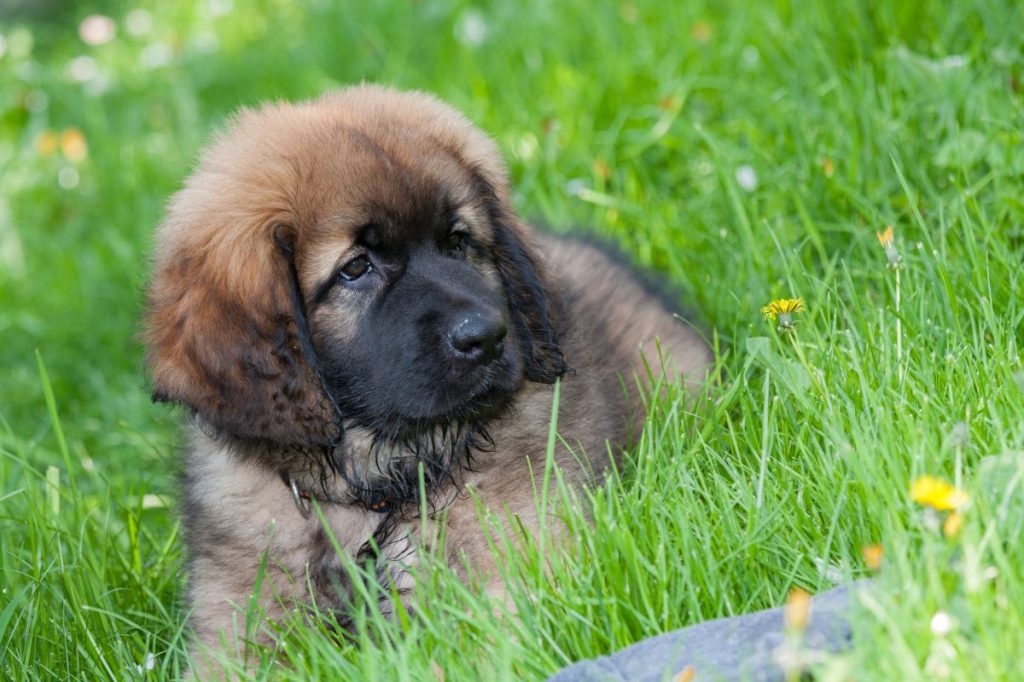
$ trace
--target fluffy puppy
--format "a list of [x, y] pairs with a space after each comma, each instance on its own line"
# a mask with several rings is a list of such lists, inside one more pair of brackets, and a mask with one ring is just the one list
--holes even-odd
[[381, 579], [406, 594], [418, 541], [419, 470], [433, 509], [445, 512], [446, 555], [456, 567], [472, 565], [487, 573], [490, 556], [476, 517], [476, 502], [515, 514], [526, 529], [538, 528], [531, 471], [543, 470], [554, 381], [562, 379], [559, 431], [578, 452], [558, 451], [558, 463], [571, 481], [582, 482], [625, 445], [643, 417], [634, 375], [644, 376], [642, 353], [658, 364], [657, 338], [668, 355], [666, 371], [696, 389], [711, 363], [709, 348], [619, 262], [592, 246], [530, 231], [510, 206], [506, 172], [495, 144], [460, 114], [428, 95], [362, 85], [300, 104], [273, 104], [241, 112], [204, 152], [198, 167], [171, 201], [157, 234], [144, 334], [155, 399], [182, 404], [190, 413], [184, 515], [190, 554], [190, 595], [195, 633], [202, 647], [238, 646], [232, 618], [255, 590], [271, 618], [298, 600], [344, 612], [348, 599], [342, 563], [311, 506], [315, 500], [343, 551], [360, 561], [373, 556]]

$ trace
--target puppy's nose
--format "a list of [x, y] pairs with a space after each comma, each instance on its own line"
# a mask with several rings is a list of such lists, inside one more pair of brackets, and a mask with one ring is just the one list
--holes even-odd
[[502, 354], [507, 327], [501, 316], [496, 312], [486, 312], [475, 311], [457, 317], [455, 325], [449, 335], [449, 342], [454, 355], [459, 359], [471, 361], [480, 364], [487, 364]]

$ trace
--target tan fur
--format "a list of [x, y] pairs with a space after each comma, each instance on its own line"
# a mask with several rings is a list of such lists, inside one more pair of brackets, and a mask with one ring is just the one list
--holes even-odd
[[[302, 295], [306, 297], [348, 257], [367, 202], [383, 202], [416, 218], [415, 197], [439, 186], [466, 193], [465, 226], [486, 246], [494, 239], [482, 207], [473, 205], [467, 180], [470, 170], [480, 173], [507, 207], [510, 189], [496, 145], [457, 112], [427, 95], [362, 85], [303, 104], [278, 104], [241, 112], [209, 149], [181, 192], [174, 196], [158, 233], [145, 336], [155, 391], [160, 397], [183, 404], [222, 431], [249, 427], [268, 442], [287, 443], [300, 436], [330, 442], [334, 416], [300, 343], [300, 332], [291, 310], [286, 269], [276, 251], [284, 240], [293, 246]], [[641, 353], [658, 366], [657, 338], [669, 356], [668, 372], [696, 392], [713, 360], [706, 344], [647, 293], [628, 270], [591, 246], [534, 232], [517, 220], [512, 226], [544, 268], [547, 287], [561, 302], [562, 352], [574, 372], [562, 380], [559, 432], [590, 459], [582, 464], [562, 449], [558, 462], [572, 482], [582, 483], [607, 464], [608, 443], [617, 453], [639, 427], [642, 414], [636, 390], [623, 397], [620, 380], [645, 375]], [[327, 547], [319, 520], [302, 518], [278, 471], [264, 464], [275, 451], [247, 458], [248, 442], [205, 435], [211, 429], [193, 426], [188, 458], [189, 512], [201, 521], [191, 534], [193, 623], [201, 649], [216, 651], [222, 637], [237, 650], [239, 613], [248, 603], [264, 554], [269, 570], [259, 597], [272, 618], [281, 617], [293, 601], [338, 602], [338, 595], [322, 576], [342, 572], [342, 562]], [[551, 385], [525, 382], [512, 407], [488, 425], [496, 447], [480, 454], [462, 482], [476, 493], [447, 495], [447, 554], [456, 567], [466, 561], [487, 572], [492, 561], [476, 517], [476, 496], [494, 510], [508, 510], [534, 531], [543, 523], [534, 509], [530, 468], [542, 470], [553, 393]], [[323, 512], [344, 553], [355, 555], [384, 518], [356, 503], [339, 479]], [[401, 591], [412, 589], [410, 545], [420, 542], [415, 508], [396, 514], [398, 530], [380, 558]], [[349, 334], [364, 311], [354, 298], [344, 318], [313, 313], [309, 325], [340, 338]], [[350, 428], [348, 447], [364, 451], [369, 435]], [[475, 265], [496, 288], [499, 275], [490, 262]], [[500, 592], [499, 581], [492, 579], [488, 589]]]

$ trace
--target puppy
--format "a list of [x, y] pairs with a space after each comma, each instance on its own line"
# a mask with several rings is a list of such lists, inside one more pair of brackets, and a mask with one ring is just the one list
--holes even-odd
[[543, 470], [555, 381], [562, 380], [558, 432], [577, 449], [556, 451], [557, 462], [570, 482], [582, 483], [607, 465], [607, 452], [619, 452], [639, 426], [642, 413], [635, 377], [645, 377], [644, 356], [658, 367], [660, 342], [670, 377], [697, 391], [713, 359], [708, 347], [625, 267], [596, 247], [530, 231], [510, 205], [507, 175], [495, 144], [457, 112], [428, 95], [360, 85], [313, 101], [243, 110], [204, 152], [198, 167], [171, 201], [157, 233], [144, 336], [155, 399], [184, 405], [189, 414], [184, 515], [190, 554], [190, 596], [195, 634], [202, 649], [239, 645], [232, 619], [255, 591], [271, 618], [299, 600], [344, 612], [347, 601], [344, 568], [312, 506], [316, 502], [343, 552], [360, 561], [373, 557], [381, 580], [408, 595], [419, 532], [420, 477], [432, 508], [445, 511], [445, 554], [456, 568], [468, 564], [491, 576], [490, 589], [499, 590], [476, 511], [476, 502], [514, 514], [527, 530], [544, 523], [533, 507], [534, 472]]

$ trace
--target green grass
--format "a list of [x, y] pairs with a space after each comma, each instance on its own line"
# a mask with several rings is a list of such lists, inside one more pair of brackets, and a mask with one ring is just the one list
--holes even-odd
[[[154, 25], [143, 37], [125, 31], [126, 4], [94, 5], [119, 22], [115, 41], [89, 48], [76, 35], [85, 9], [0, 20], [0, 528], [0, 678], [14, 680], [166, 679], [187, 666], [182, 551], [176, 514], [180, 414], [150, 403], [136, 336], [152, 228], [210, 132], [237, 106], [269, 99], [306, 97], [363, 79], [436, 92], [493, 134], [508, 156], [521, 212], [556, 227], [582, 225], [619, 241], [640, 263], [676, 281], [717, 343], [723, 377], [695, 411], [669, 386], [621, 477], [562, 510], [574, 540], [564, 555], [537, 541], [504, 563], [518, 618], [511, 620], [440, 568], [428, 576], [418, 617], [391, 620], [364, 610], [354, 642], [339, 642], [319, 628], [284, 624], [286, 668], [256, 674], [281, 679], [437, 679], [539, 680], [573, 659], [600, 655], [638, 639], [705, 619], [778, 605], [794, 584], [813, 591], [868, 574], [860, 551], [879, 542], [886, 552], [877, 594], [861, 607], [855, 650], [828, 663], [834, 680], [1024, 680], [1024, 393], [1021, 346], [1024, 329], [1024, 42], [1024, 10], [1015, 2], [766, 2], [492, 3], [476, 6], [452, 0], [405, 3], [296, 3], [264, 0], [217, 15], [224, 2], [147, 3]], [[972, 495], [961, 536], [947, 540], [908, 496], [910, 481], [927, 472], [957, 482]], [[804, 297], [796, 334], [778, 334], [757, 311], [773, 297]], [[84, 133], [89, 155], [77, 163], [39, 148], [40, 134], [75, 127]], [[904, 266], [897, 279], [874, 235], [892, 223]], [[90, 56], [100, 76], [83, 84], [68, 77], [69, 61]], [[951, 613], [957, 626], [943, 638], [928, 623], [938, 610]], [[482, 21], [487, 33], [479, 46], [457, 39]], [[758, 186], [746, 190], [736, 178], [741, 166], [753, 168]], [[556, 483], [546, 503], [564, 506]], [[155, 669], [139, 672], [149, 653]]]

